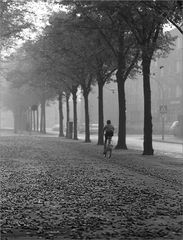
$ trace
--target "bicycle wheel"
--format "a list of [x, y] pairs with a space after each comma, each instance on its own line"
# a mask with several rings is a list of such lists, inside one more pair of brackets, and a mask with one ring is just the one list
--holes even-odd
[[112, 153], [112, 149], [113, 147], [111, 138], [110, 136], [107, 140], [107, 144], [105, 148], [104, 149], [104, 157], [109, 158], [111, 157]]
[[108, 144], [106, 150], [106, 156], [107, 158], [111, 158], [112, 154], [112, 149], [113, 145], [112, 144], [111, 139], [109, 139]]
[[111, 158], [112, 154], [112, 149], [110, 148], [111, 149], [107, 149], [106, 154], [105, 153], [106, 158]]

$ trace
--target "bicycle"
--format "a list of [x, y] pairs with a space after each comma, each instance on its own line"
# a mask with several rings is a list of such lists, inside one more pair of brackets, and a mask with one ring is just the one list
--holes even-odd
[[104, 145], [104, 157], [109, 158], [111, 158], [112, 154], [113, 145], [112, 142], [112, 138], [110, 137], [108, 137], [107, 142], [105, 147]]

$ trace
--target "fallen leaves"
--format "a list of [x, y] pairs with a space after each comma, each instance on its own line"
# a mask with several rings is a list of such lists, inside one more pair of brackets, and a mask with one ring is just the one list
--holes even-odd
[[[106, 161], [97, 153], [98, 146], [90, 145], [86, 145], [79, 142], [71, 142], [62, 140], [55, 138], [22, 137], [10, 138], [7, 137], [0, 140], [1, 169], [2, 177], [1, 220], [0, 222], [3, 236], [22, 233], [26, 235], [33, 235], [53, 239], [60, 235], [66, 239], [141, 239], [150, 238], [177, 239], [181, 236], [182, 214], [181, 210], [182, 198], [181, 188], [175, 182], [169, 181], [169, 171], [161, 169], [161, 176], [167, 180], [165, 182], [160, 176], [160, 168], [156, 159], [157, 169], [153, 164], [153, 168], [148, 161], [142, 165], [138, 165], [139, 158], [136, 160], [132, 154], [122, 155], [122, 159], [117, 153], [116, 160]], [[115, 157], [115, 150], [113, 154], [113, 160]], [[179, 170], [175, 173], [179, 176]]]

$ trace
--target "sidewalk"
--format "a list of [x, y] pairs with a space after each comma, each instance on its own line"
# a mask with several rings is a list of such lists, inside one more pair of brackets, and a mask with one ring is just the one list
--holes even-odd
[[173, 135], [166, 135], [164, 136], [164, 140], [162, 140], [162, 136], [160, 135], [153, 135], [153, 141], [162, 142], [172, 143], [179, 144], [183, 144], [183, 138], [177, 137]]

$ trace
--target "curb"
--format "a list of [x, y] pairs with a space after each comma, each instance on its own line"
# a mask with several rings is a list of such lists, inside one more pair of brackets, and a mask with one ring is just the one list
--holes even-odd
[[183, 139], [182, 142], [176, 141], [178, 142], [174, 141], [169, 140], [171, 141], [165, 140], [153, 139], [153, 141], [158, 142], [166, 143], [177, 144], [183, 144]]

